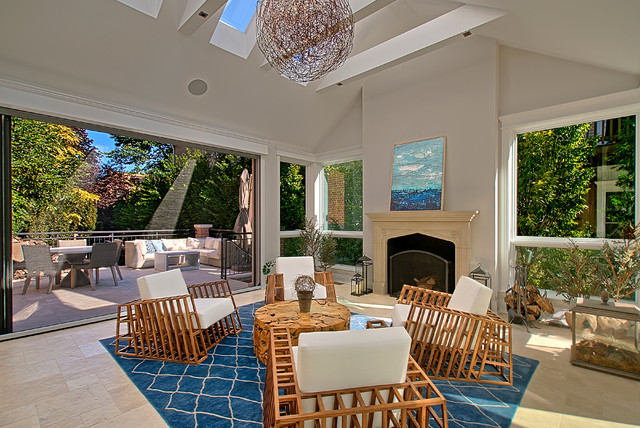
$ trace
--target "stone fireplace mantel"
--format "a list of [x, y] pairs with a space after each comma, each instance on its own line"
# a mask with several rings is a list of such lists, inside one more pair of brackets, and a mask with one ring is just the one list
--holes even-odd
[[391, 238], [418, 233], [452, 242], [455, 246], [455, 271], [456, 281], [462, 275], [468, 274], [470, 270], [471, 246], [471, 223], [480, 211], [395, 211], [391, 212], [383, 212], [365, 213], [373, 223], [373, 241], [374, 293], [387, 295], [387, 241]]

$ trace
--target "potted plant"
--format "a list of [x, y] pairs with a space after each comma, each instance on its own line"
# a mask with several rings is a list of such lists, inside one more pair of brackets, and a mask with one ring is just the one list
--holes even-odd
[[640, 223], [631, 235], [623, 240], [622, 245], [613, 246], [606, 242], [600, 251], [600, 259], [597, 264], [597, 273], [603, 288], [614, 301], [630, 296], [640, 288]]
[[334, 238], [329, 234], [323, 234], [318, 227], [314, 218], [307, 218], [304, 227], [301, 231], [300, 235], [302, 242], [300, 250], [304, 255], [313, 257], [314, 261], [314, 271], [325, 271], [331, 267], [335, 263], [337, 256], [337, 244]]

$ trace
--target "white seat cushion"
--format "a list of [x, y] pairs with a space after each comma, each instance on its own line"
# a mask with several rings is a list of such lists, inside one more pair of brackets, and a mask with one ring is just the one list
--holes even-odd
[[400, 327], [392, 327], [383, 329], [353, 330], [344, 331], [303, 333], [299, 336], [296, 368], [300, 390], [304, 393], [368, 386], [399, 383], [405, 381], [408, 357], [411, 340], [405, 329]]
[[[303, 275], [307, 275], [314, 279], [314, 265], [312, 256], [302, 256], [298, 257], [280, 257], [276, 258], [275, 272], [283, 274], [284, 294], [284, 300], [297, 300], [297, 294], [295, 290], [295, 281], [298, 276]], [[314, 299], [323, 299], [327, 297], [326, 291], [326, 287], [316, 283], [316, 287], [313, 296]]]
[[194, 299], [197, 315], [199, 319], [201, 328], [206, 328], [212, 325], [216, 322], [229, 315], [234, 311], [234, 305], [230, 298], [196, 298]]
[[181, 272], [179, 269], [157, 273], [141, 277], [137, 279], [138, 288], [140, 292], [140, 296], [143, 300], [176, 296], [189, 294], [187, 287]]
[[457, 283], [452, 295], [447, 306], [447, 308], [480, 315], [486, 315], [492, 296], [492, 290], [469, 277], [465, 276], [461, 276]]
[[411, 304], [403, 304], [399, 303], [395, 304], [391, 315], [392, 325], [396, 327], [405, 327], [407, 319], [411, 308]]

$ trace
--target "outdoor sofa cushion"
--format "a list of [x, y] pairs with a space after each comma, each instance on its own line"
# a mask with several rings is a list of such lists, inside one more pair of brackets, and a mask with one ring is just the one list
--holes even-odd
[[[137, 279], [138, 286], [140, 293], [141, 299], [145, 300], [152, 299], [179, 296], [189, 294], [187, 287], [181, 272], [179, 269], [174, 269], [141, 277]], [[194, 298], [195, 309], [200, 323], [200, 328], [206, 328], [235, 311], [231, 298]]]

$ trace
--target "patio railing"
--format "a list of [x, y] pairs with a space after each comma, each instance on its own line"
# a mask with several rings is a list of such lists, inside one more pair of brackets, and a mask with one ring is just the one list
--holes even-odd
[[165, 238], [178, 238], [194, 236], [194, 229], [161, 229], [157, 230], [129, 230], [107, 231], [86, 231], [64, 232], [36, 232], [14, 233], [13, 237], [23, 240], [38, 240], [56, 247], [59, 239], [86, 239], [87, 245], [92, 245], [95, 243], [100, 243], [120, 239], [124, 241], [139, 239], [151, 239], [155, 240]]

